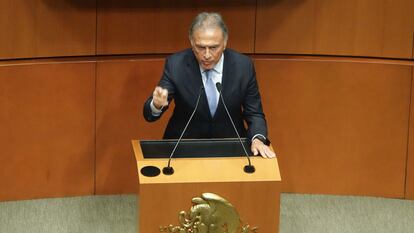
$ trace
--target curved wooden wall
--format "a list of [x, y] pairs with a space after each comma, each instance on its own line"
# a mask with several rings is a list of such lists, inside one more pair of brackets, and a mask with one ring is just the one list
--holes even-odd
[[47, 64], [26, 64], [0, 66], [0, 168], [0, 200], [6, 200], [93, 194], [94, 190], [95, 118], [95, 63], [49, 63]]
[[74, 0], [41, 0], [37, 1], [15, 0], [0, 0], [0, 59], [64, 56], [85, 55], [95, 54], [96, 26], [96, 17], [95, 0], [83, 0], [81, 5], [76, 4]]
[[214, 0], [210, 1], [200, 0], [147, 0], [143, 1], [129, 0], [99, 0], [98, 5], [97, 48], [97, 54], [125, 54], [148, 53], [172, 53], [187, 48], [189, 44], [188, 37], [188, 27], [194, 17], [201, 11], [220, 11], [226, 18], [226, 22], [229, 28], [229, 46], [242, 52], [249, 53], [254, 52], [255, 10], [256, 2], [249, 0], [228, 1]]
[[[414, 107], [413, 109], [414, 97], [413, 88], [414, 82], [412, 82], [411, 85], [411, 98], [410, 119], [408, 145], [407, 155], [406, 184], [406, 198], [414, 200]], [[412, 80], [414, 80], [414, 67], [413, 65], [412, 72]]]
[[407, 153], [407, 130], [410, 110], [411, 66], [394, 64], [375, 64], [354, 60], [280, 59], [256, 59], [256, 67], [264, 105], [271, 130], [270, 136], [277, 142], [281, 171], [285, 181], [283, 188], [285, 192], [369, 195], [404, 198], [406, 157]]
[[152, 92], [152, 88], [156, 86], [163, 67], [164, 59], [144, 59], [146, 60], [118, 61], [111, 61], [99, 62], [97, 68], [97, 94], [96, 117], [96, 137], [97, 141], [96, 148], [96, 192], [100, 194], [123, 193], [136, 192], [137, 184], [136, 164], [131, 145], [131, 139], [137, 138], [142, 139], [158, 139], [162, 137], [165, 126], [170, 114], [161, 120], [150, 124], [144, 120], [142, 111], [144, 103]]
[[33, 2], [18, 0], [0, 0], [0, 165], [0, 200], [7, 200], [93, 194], [136, 193], [135, 167], [130, 142], [132, 138], [160, 138], [168, 117], [159, 122], [148, 124], [142, 117], [142, 105], [161, 75], [164, 57], [168, 54], [188, 47], [187, 29], [192, 18], [200, 11], [218, 11], [222, 13], [230, 29], [229, 47], [251, 55], [256, 64], [257, 74], [272, 138], [280, 158], [285, 192], [366, 195], [414, 199], [414, 131], [412, 102], [414, 33], [414, 3], [410, 0], [349, 0], [255, 0], [206, 1], [196, 0], [115, 1], [109, 0], [44, 0]]
[[283, 0], [258, 0], [256, 32], [256, 52], [261, 53], [313, 54], [336, 55], [343, 55], [371, 57], [412, 58], [414, 23], [414, 2], [410, 0], [398, 0], [394, 1], [382, 0], [295, 0], [291, 1]]

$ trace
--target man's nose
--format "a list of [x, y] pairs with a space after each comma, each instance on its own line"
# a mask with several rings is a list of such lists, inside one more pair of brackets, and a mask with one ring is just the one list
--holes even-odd
[[204, 55], [205, 60], [206, 59], [210, 59], [211, 55], [211, 52], [209, 48], [206, 48]]

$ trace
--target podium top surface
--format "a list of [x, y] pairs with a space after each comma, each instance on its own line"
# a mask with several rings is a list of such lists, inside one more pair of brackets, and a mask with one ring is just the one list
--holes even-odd
[[[168, 164], [168, 158], [144, 158], [140, 141], [138, 140], [133, 140], [132, 143], [137, 164], [139, 180], [140, 184], [173, 183], [191, 183], [214, 182], [256, 182], [271, 181], [276, 182], [281, 180], [277, 158], [273, 159], [264, 159], [259, 156], [254, 156], [250, 157], [252, 165], [257, 169], [254, 173], [248, 174], [243, 171], [244, 166], [248, 164], [247, 158], [242, 153], [240, 156], [210, 157], [188, 157], [172, 158], [171, 165], [174, 169], [174, 174], [168, 175], [161, 174], [154, 177], [148, 177], [144, 176], [139, 172], [143, 167], [150, 166], [158, 167], [161, 171]], [[251, 150], [248, 146], [246, 149]]]

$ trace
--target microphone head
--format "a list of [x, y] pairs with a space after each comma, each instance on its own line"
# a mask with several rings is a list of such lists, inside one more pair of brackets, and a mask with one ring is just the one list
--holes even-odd
[[222, 86], [220, 82], [217, 82], [216, 85], [217, 90], [220, 92], [221, 92], [222, 88]]

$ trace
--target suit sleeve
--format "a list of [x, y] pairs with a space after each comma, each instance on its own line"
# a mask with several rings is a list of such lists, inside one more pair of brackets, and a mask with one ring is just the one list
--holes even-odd
[[247, 136], [250, 140], [255, 134], [260, 134], [267, 137], [267, 125], [264, 114], [262, 106], [261, 99], [257, 82], [256, 77], [255, 69], [252, 61], [250, 60], [248, 81], [247, 88], [243, 103], [243, 115], [244, 119], [247, 123], [248, 127], [247, 132]]
[[[158, 84], [161, 87], [168, 90], [168, 99], [169, 105], [173, 99], [175, 91], [175, 88], [173, 83], [171, 77], [172, 70], [171, 63], [167, 57], [164, 67], [164, 70], [161, 78]], [[151, 109], [150, 104], [153, 98], [152, 99], [152, 94], [151, 94], [144, 104], [143, 113], [144, 117], [146, 121], [151, 122], [158, 120], [168, 108], [168, 106], [163, 108], [161, 114], [157, 116], [153, 116]]]

